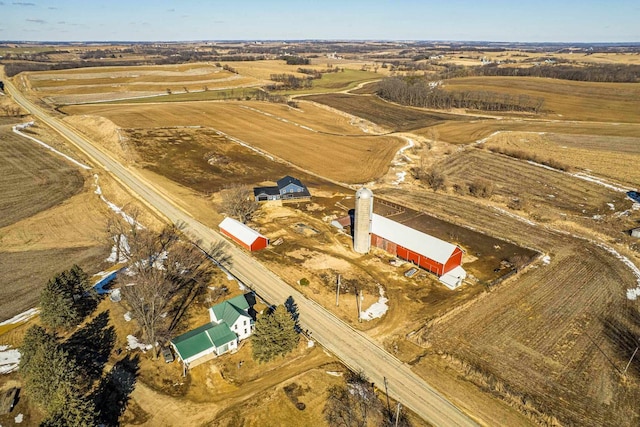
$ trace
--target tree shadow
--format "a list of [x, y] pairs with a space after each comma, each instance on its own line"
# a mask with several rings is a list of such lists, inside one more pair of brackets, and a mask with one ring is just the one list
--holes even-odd
[[289, 296], [285, 302], [284, 305], [286, 309], [290, 314], [295, 324], [294, 328], [298, 333], [302, 332], [299, 324], [299, 314], [298, 307], [294, 300], [292, 296]]
[[108, 326], [109, 318], [109, 311], [107, 310], [99, 314], [83, 327], [74, 333], [69, 339], [64, 342], [63, 347], [75, 361], [77, 365], [82, 371], [90, 382], [92, 382], [101, 378], [104, 367], [114, 346], [116, 336], [114, 326]]
[[[631, 358], [636, 349], [640, 346], [640, 318], [640, 314], [637, 310], [633, 309], [626, 312], [626, 315], [620, 314], [611, 314], [601, 319], [604, 334], [612, 344], [618, 357], [615, 359], [621, 359], [626, 362], [619, 364], [618, 369], [623, 372], [626, 365]], [[640, 379], [640, 349], [630, 364], [626, 373]]]
[[106, 426], [118, 426], [120, 416], [126, 411], [130, 396], [135, 387], [140, 367], [139, 354], [132, 355], [128, 353], [124, 358], [117, 362], [108, 374], [102, 379], [93, 396], [93, 400], [96, 408], [99, 412], [99, 422]]

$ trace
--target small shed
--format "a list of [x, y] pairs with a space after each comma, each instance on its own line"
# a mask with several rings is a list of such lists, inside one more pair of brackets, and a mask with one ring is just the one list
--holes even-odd
[[269, 244], [269, 239], [261, 234], [257, 231], [238, 221], [227, 216], [219, 225], [220, 231], [224, 234], [249, 251], [254, 251], [266, 248]]

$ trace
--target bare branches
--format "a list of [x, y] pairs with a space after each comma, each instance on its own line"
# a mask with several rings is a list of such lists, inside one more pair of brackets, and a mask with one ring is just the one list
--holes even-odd
[[221, 207], [226, 213], [243, 223], [247, 222], [258, 208], [259, 204], [255, 201], [251, 187], [237, 184], [229, 187], [222, 191], [222, 198]]

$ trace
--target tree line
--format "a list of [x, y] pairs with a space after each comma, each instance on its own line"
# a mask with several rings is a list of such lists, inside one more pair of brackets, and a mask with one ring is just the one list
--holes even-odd
[[311, 75], [304, 77], [297, 77], [292, 74], [281, 73], [283, 74], [271, 74], [269, 79], [280, 84], [267, 85], [267, 90], [292, 89], [294, 90], [299, 89], [312, 88], [312, 82], [316, 77]]
[[541, 111], [544, 104], [544, 98], [537, 98], [522, 94], [515, 95], [488, 91], [449, 91], [434, 87], [430, 87], [425, 79], [390, 77], [379, 81], [377, 95], [384, 99], [405, 105], [427, 108], [442, 109], [461, 108], [488, 111], [499, 111], [530, 112], [537, 113]]
[[640, 82], [640, 65], [630, 64], [597, 64], [578, 66], [563, 64], [548, 64], [536, 66], [519, 68], [513, 67], [500, 67], [496, 64], [488, 64], [476, 67], [467, 67], [451, 64], [446, 64], [444, 69], [434, 79], [443, 79], [461, 77], [486, 76], [500, 76], [509, 77], [513, 76], [524, 77], [539, 77], [578, 81], [635, 83]]

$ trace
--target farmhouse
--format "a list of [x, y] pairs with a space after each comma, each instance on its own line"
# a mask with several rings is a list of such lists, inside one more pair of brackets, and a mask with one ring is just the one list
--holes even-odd
[[249, 313], [251, 306], [249, 301], [254, 301], [252, 294], [238, 296], [209, 308], [210, 322], [171, 340], [171, 345], [178, 356], [182, 361], [186, 368], [194, 363], [199, 364], [228, 352], [237, 350], [239, 341], [247, 338], [252, 334], [254, 327], [254, 319]]
[[310, 200], [310, 194], [306, 186], [298, 179], [288, 175], [277, 181], [277, 186], [261, 187], [254, 187], [254, 194], [255, 200], [259, 202], [280, 200], [283, 201], [289, 201]]
[[227, 236], [246, 249], [250, 251], [254, 251], [266, 248], [269, 244], [269, 239], [246, 225], [232, 218], [226, 217], [219, 225], [221, 233]]
[[371, 245], [380, 248], [395, 256], [411, 262], [439, 276], [441, 282], [450, 289], [458, 288], [466, 277], [466, 271], [461, 267], [463, 251], [457, 246], [429, 235], [380, 215], [373, 213], [373, 195], [370, 190], [363, 188], [356, 192], [356, 207], [354, 217], [354, 251], [361, 253], [369, 252]]

